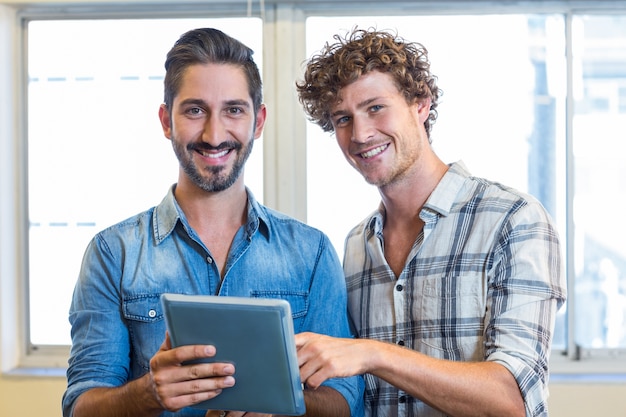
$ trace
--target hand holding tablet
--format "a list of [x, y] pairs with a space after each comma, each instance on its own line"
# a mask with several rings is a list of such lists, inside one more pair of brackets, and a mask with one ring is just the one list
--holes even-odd
[[213, 345], [216, 349], [216, 356], [202, 361], [234, 363], [235, 369], [235, 385], [222, 391], [217, 397], [200, 403], [193, 407], [203, 409], [234, 410], [287, 415], [301, 415], [305, 413], [304, 397], [299, 373], [290, 305], [286, 300], [199, 295], [163, 294], [161, 298], [168, 330], [173, 347], [185, 345]]

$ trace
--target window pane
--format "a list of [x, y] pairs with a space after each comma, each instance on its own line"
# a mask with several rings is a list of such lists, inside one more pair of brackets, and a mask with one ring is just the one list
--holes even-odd
[[[545, 205], [557, 223], [564, 240], [565, 208], [565, 67], [564, 24], [563, 16], [547, 15], [474, 15], [468, 16], [432, 16], [311, 18], [307, 20], [307, 56], [314, 54], [336, 33], [342, 34], [354, 26], [394, 30], [405, 39], [422, 43], [428, 49], [432, 69], [444, 93], [438, 108], [439, 116], [431, 134], [435, 152], [447, 163], [463, 160], [474, 175], [498, 181], [534, 195]], [[378, 205], [379, 198], [374, 187], [367, 185], [357, 172], [348, 166], [334, 140], [310, 123], [307, 133], [308, 155], [308, 222], [328, 232], [339, 252], [343, 253], [343, 240], [347, 232]], [[554, 340], [554, 346], [565, 347], [565, 315], [561, 310]], [[451, 30], [461, 36], [449, 36]]]
[[[257, 64], [262, 67], [262, 21], [256, 18], [233, 19], [116, 20], [32, 21], [28, 28], [28, 126], [29, 272], [30, 342], [35, 345], [70, 344], [70, 339], [67, 315], [83, 252], [90, 238], [99, 230], [158, 204], [178, 176], [178, 165], [169, 141], [165, 139], [158, 118], [158, 108], [163, 100], [164, 61], [167, 52], [183, 32], [198, 27], [216, 27], [239, 39], [254, 50]], [[247, 166], [247, 183], [261, 202], [263, 197], [262, 146], [257, 146]]]
[[575, 198], [574, 202], [576, 301], [576, 344], [584, 348], [605, 348], [626, 347], [626, 245], [622, 242], [626, 232], [626, 222], [621, 215], [612, 215], [612, 210], [621, 208], [626, 194], [626, 167], [624, 163], [624, 133], [626, 129], [626, 15], [616, 16], [580, 16], [573, 21], [574, 44], [574, 76], [575, 106], [573, 146], [575, 166]]

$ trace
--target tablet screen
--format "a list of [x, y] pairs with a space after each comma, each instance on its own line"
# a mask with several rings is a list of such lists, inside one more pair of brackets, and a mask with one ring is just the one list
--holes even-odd
[[296, 355], [293, 326], [290, 306], [287, 300], [255, 298], [197, 295], [163, 294], [161, 298], [167, 327], [173, 347], [194, 344], [215, 345], [216, 355], [203, 361], [212, 362], [229, 362], [235, 365], [235, 386], [225, 389], [216, 397], [198, 404], [193, 408], [230, 410], [289, 415], [301, 415], [305, 413], [304, 399]]

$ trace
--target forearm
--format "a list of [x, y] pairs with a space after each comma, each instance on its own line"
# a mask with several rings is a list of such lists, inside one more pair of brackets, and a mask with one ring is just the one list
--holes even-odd
[[417, 352], [390, 344], [373, 341], [376, 345], [368, 372], [373, 374], [450, 416], [525, 416], [525, 408], [522, 396], [514, 377], [506, 368], [499, 364], [491, 362], [458, 362], [432, 358]]
[[136, 380], [130, 382], [120, 387], [110, 388], [93, 388], [79, 396], [76, 402], [73, 413], [73, 417], [147, 417], [158, 416], [164, 410], [152, 394], [152, 389], [150, 385], [150, 380], [147, 375]]
[[304, 393], [306, 408], [306, 417], [350, 417], [350, 408], [344, 397], [337, 391], [329, 387], [321, 386], [316, 389], [305, 389]]

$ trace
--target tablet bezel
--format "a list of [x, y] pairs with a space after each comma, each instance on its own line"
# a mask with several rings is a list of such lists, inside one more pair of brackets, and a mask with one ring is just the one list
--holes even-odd
[[299, 374], [290, 304], [285, 300], [276, 299], [202, 295], [168, 294], [161, 296], [167, 329], [173, 347], [194, 344], [210, 344], [216, 347], [216, 356], [201, 362], [229, 362], [235, 364], [235, 386], [225, 389], [215, 398], [196, 404], [192, 408], [241, 411], [288, 415], [301, 415], [305, 413], [304, 397]]

